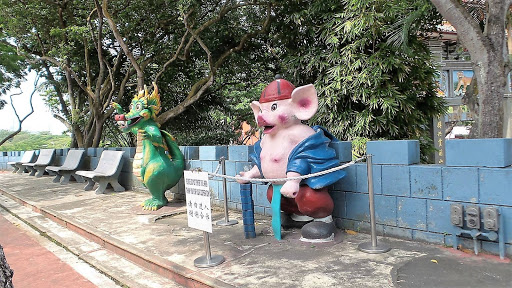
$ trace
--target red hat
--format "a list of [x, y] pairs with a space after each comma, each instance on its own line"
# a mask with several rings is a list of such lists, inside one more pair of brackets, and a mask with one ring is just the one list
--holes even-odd
[[295, 87], [292, 83], [284, 79], [280, 79], [280, 75], [276, 75], [275, 80], [265, 87], [261, 94], [259, 101], [261, 103], [265, 103], [274, 101], [287, 99], [291, 99], [291, 95]]

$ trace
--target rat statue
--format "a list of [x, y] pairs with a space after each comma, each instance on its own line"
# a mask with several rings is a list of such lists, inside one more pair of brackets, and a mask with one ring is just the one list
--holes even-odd
[[[316, 112], [318, 108], [318, 100], [316, 90], [312, 84], [307, 85], [296, 88], [293, 84], [277, 75], [276, 80], [269, 84], [262, 92], [259, 102], [254, 100], [251, 104], [258, 126], [263, 128], [263, 138], [254, 145], [254, 153], [250, 156], [256, 165], [248, 172], [240, 172], [240, 176], [246, 178], [258, 178], [263, 177], [269, 179], [294, 177], [318, 172], [339, 166], [339, 162], [336, 156], [335, 150], [329, 147], [329, 143], [340, 141], [320, 126], [311, 127], [305, 125], [300, 121], [310, 119]], [[276, 239], [281, 240], [281, 228], [301, 228], [302, 240], [310, 242], [332, 241], [334, 237], [335, 226], [331, 215], [335, 204], [328, 192], [328, 186], [342, 178], [346, 173], [340, 170], [326, 174], [306, 179], [290, 180], [279, 183], [272, 183], [267, 190], [267, 198], [271, 202], [272, 212], [272, 226]], [[239, 183], [248, 183], [240, 178]], [[281, 222], [281, 209], [283, 218]]]
[[115, 119], [118, 123], [122, 132], [126, 133], [131, 132], [137, 135], [137, 145], [136, 152], [133, 163], [133, 172], [150, 192], [152, 197], [143, 202], [142, 206], [144, 210], [156, 210], [166, 205], [169, 202], [165, 195], [165, 191], [175, 186], [183, 176], [184, 166], [184, 157], [175, 141], [174, 137], [165, 131], [160, 129], [160, 125], [156, 121], [156, 115], [161, 111], [161, 104], [157, 86], [153, 83], [154, 89], [153, 93], [149, 94], [146, 87], [133, 98], [130, 106], [130, 110], [126, 115], [120, 105], [116, 103], [111, 103], [117, 112]]

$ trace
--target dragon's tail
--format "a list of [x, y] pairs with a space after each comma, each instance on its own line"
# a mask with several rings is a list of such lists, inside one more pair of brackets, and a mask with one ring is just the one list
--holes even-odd
[[182, 173], [186, 165], [185, 164], [184, 157], [177, 144], [173, 136], [167, 132], [163, 130], [161, 130], [161, 132], [163, 136], [173, 163], [174, 163], [176, 169], [179, 169]]

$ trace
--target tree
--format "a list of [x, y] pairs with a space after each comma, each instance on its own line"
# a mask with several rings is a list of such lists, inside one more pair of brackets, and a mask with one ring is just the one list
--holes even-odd
[[112, 100], [126, 104], [146, 83], [157, 82], [163, 94], [162, 101], [165, 111], [157, 119], [162, 125], [178, 116], [198, 102], [208, 97], [220, 77], [230, 78], [230, 67], [225, 69], [227, 63], [238, 65], [240, 63], [230, 62], [235, 54], [251, 48], [256, 39], [266, 32], [270, 22], [272, 5], [270, 1], [166, 1], [162, 0], [150, 1], [72, 1], [20, 1], [0, 0], [0, 22], [17, 40], [17, 47], [30, 62], [33, 68], [43, 72], [47, 80], [47, 100], [52, 104], [55, 117], [63, 122], [73, 134], [77, 146], [84, 147], [95, 147], [100, 144], [104, 127], [113, 122], [109, 120], [113, 110], [108, 107]]
[[[5, 94], [9, 90], [16, 87], [19, 87], [20, 81], [25, 75], [25, 71], [27, 63], [24, 60], [24, 58], [18, 55], [16, 50], [9, 42], [10, 38], [3, 30], [2, 26], [0, 24], [0, 94]], [[6, 101], [0, 98], [0, 110], [4, 108]]]
[[[428, 129], [433, 117], [444, 111], [443, 100], [435, 95], [435, 82], [436, 70], [428, 48], [420, 32], [432, 29], [439, 20], [428, 1], [379, 1], [367, 0], [319, 1], [295, 1], [298, 5], [282, 7], [278, 17], [284, 17], [285, 21], [281, 27], [290, 27], [277, 37], [281, 42], [276, 44], [276, 50], [284, 48], [286, 76], [298, 85], [313, 83], [319, 92], [320, 102], [319, 111], [313, 122], [325, 126], [340, 139], [352, 140], [362, 137], [373, 139], [383, 138], [392, 139], [419, 139], [424, 146], [432, 144]], [[408, 36], [407, 50], [388, 41], [393, 35], [397, 23], [415, 13], [419, 13], [406, 31]]]
[[2, 146], [7, 140], [11, 139], [15, 136], [20, 133], [22, 128], [22, 124], [34, 111], [34, 109], [32, 103], [33, 96], [36, 91], [37, 91], [39, 79], [39, 77], [37, 74], [34, 84], [34, 88], [31, 94], [30, 95], [29, 100], [30, 112], [21, 118], [18, 114], [13, 101], [13, 96], [17, 96], [22, 94], [23, 92], [22, 91], [18, 93], [12, 94], [10, 96], [10, 100], [11, 106], [18, 121], [18, 127], [15, 131], [11, 132], [6, 136], [2, 138], [0, 138], [0, 146]]
[[484, 27], [483, 31], [479, 24], [463, 6], [459, 0], [431, 0], [443, 17], [455, 27], [459, 40], [468, 51], [471, 56], [475, 78], [477, 82], [479, 99], [477, 123], [477, 138], [498, 138], [503, 136], [503, 96], [505, 92], [507, 75], [510, 70], [505, 43], [505, 29], [510, 6], [512, 1], [508, 0], [485, 0], [487, 8]]
[[12, 280], [13, 275], [13, 271], [8, 264], [3, 250], [3, 248], [0, 244], [0, 287], [5, 288], [11, 288], [13, 287]]

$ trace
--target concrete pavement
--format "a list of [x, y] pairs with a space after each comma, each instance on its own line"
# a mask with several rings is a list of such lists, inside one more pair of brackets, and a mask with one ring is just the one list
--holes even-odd
[[[278, 241], [270, 234], [270, 217], [256, 215], [256, 239], [244, 239], [241, 213], [230, 210], [230, 219], [236, 219], [241, 223], [233, 226], [214, 226], [210, 239], [212, 254], [225, 256], [226, 260], [223, 264], [210, 268], [195, 268], [194, 259], [205, 255], [202, 232], [188, 227], [184, 203], [173, 203], [157, 211], [142, 211], [139, 204], [150, 195], [131, 191], [98, 195], [91, 191], [84, 191], [81, 183], [62, 185], [51, 182], [51, 177], [34, 178], [27, 175], [0, 173], [0, 208], [19, 219], [112, 279], [119, 285], [134, 287], [339, 287], [512, 287], [512, 265], [508, 259], [502, 260], [495, 256], [481, 254], [476, 256], [470, 253], [433, 245], [390, 238], [379, 237], [379, 241], [389, 244], [394, 249], [384, 254], [368, 254], [358, 251], [357, 245], [371, 240], [369, 235], [355, 232], [338, 230], [334, 242], [313, 244], [300, 242], [300, 230], [284, 231], [282, 241]], [[213, 215], [213, 223], [224, 218], [223, 210], [219, 208]]]

